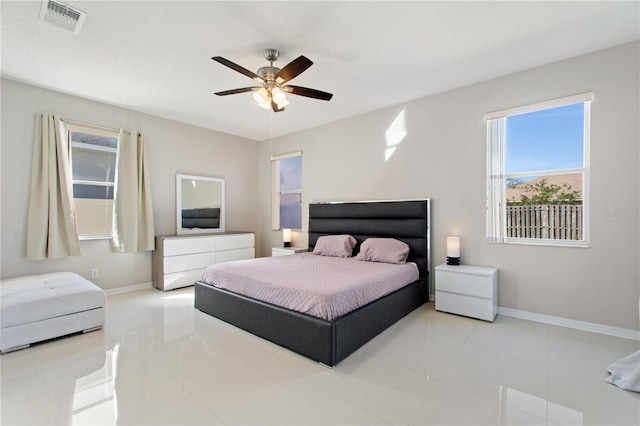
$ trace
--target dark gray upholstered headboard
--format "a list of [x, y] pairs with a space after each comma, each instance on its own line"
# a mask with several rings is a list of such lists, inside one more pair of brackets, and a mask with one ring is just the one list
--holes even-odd
[[408, 261], [415, 262], [418, 266], [421, 276], [427, 276], [430, 269], [430, 199], [419, 200], [359, 202], [319, 203], [309, 204], [309, 250], [312, 251], [318, 238], [323, 235], [349, 234], [355, 237], [358, 242], [354, 250], [355, 255], [358, 251], [361, 243], [368, 237], [377, 237], [394, 238], [406, 242], [410, 247]]

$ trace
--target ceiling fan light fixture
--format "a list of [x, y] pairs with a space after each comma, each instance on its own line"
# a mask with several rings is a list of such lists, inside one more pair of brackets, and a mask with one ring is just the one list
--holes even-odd
[[253, 95], [254, 100], [259, 104], [263, 104], [263, 103], [267, 102], [268, 98], [269, 98], [269, 94], [266, 88], [262, 87], [257, 91], [254, 92]]
[[286, 96], [284, 92], [278, 87], [274, 87], [271, 91], [274, 102], [278, 104], [283, 103], [281, 102], [286, 102]]
[[328, 101], [332, 98], [333, 94], [309, 88], [284, 84], [296, 77], [311, 66], [313, 62], [304, 56], [300, 56], [281, 68], [274, 67], [273, 62], [279, 57], [279, 51], [275, 49], [265, 49], [264, 54], [266, 59], [270, 62], [269, 66], [262, 67], [255, 73], [220, 56], [215, 56], [211, 59], [260, 83], [261, 87], [249, 87], [224, 91], [214, 93], [219, 96], [223, 96], [252, 91], [255, 102], [262, 108], [276, 112], [283, 111], [285, 106], [289, 104], [286, 94], [290, 94]]
[[290, 103], [286, 99], [283, 99], [279, 102], [278, 102], [274, 100], [278, 107], [278, 109], [282, 109]]
[[260, 107], [268, 110], [271, 109], [271, 98], [269, 95], [264, 101], [258, 102], [258, 104]]
[[254, 93], [254, 99], [260, 107], [268, 110], [271, 109], [271, 93], [266, 88], [262, 88], [260, 89]]

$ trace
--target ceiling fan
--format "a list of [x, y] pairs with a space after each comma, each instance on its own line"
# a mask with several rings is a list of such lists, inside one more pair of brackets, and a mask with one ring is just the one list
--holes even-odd
[[270, 108], [275, 112], [283, 111], [285, 106], [289, 103], [286, 98], [286, 93], [328, 101], [332, 98], [333, 94], [314, 89], [292, 85], [285, 84], [309, 68], [314, 63], [304, 56], [300, 56], [281, 69], [272, 65], [278, 58], [280, 53], [277, 49], [267, 48], [263, 53], [265, 58], [270, 62], [269, 66], [262, 67], [255, 73], [220, 56], [212, 57], [213, 60], [255, 80], [260, 86], [247, 87], [217, 92], [216, 95], [223, 96], [253, 91], [253, 97], [260, 106], [266, 109]]

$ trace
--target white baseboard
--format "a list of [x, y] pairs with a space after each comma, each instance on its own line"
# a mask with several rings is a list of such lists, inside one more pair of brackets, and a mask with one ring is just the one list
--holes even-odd
[[498, 314], [516, 318], [554, 325], [569, 328], [629, 339], [633, 340], [640, 341], [640, 331], [609, 326], [600, 324], [581, 321], [559, 317], [506, 308], [498, 307]]
[[146, 282], [148, 283], [144, 283], [133, 285], [121, 287], [105, 290], [106, 295], [112, 295], [131, 292], [146, 289], [152, 288], [153, 287], [151, 282]]
[[[564, 327], [618, 337], [640, 341], [640, 331], [633, 330], [582, 321], [519, 310], [501, 307], [498, 307], [498, 314], [521, 319]], [[106, 295], [112, 295], [136, 291], [151, 288], [153, 287], [151, 282], [105, 290]], [[429, 299], [431, 302], [435, 301], [435, 295], [430, 295]]]

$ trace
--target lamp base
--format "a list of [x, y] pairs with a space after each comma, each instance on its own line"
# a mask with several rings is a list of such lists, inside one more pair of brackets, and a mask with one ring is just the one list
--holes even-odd
[[283, 242], [283, 247], [287, 247], [287, 248], [292, 246], [291, 242]]
[[447, 264], [450, 265], [460, 265], [460, 257], [447, 257]]

